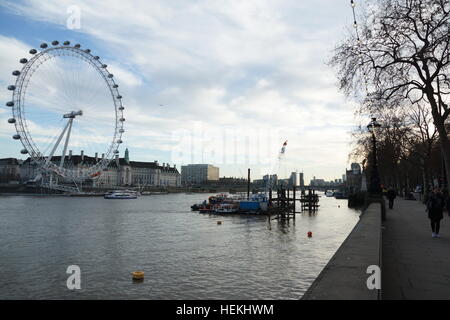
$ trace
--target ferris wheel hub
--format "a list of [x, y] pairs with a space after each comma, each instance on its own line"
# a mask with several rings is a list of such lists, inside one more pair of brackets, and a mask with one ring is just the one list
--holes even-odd
[[72, 119], [76, 117], [77, 116], [81, 116], [83, 114], [82, 110], [78, 110], [80, 111], [73, 111], [67, 114], [65, 114], [64, 113], [63, 118], [72, 118]]

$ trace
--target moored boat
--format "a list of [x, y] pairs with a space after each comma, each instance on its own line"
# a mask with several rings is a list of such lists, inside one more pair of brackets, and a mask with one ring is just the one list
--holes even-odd
[[335, 192], [334, 195], [335, 198], [338, 199], [348, 199], [348, 197], [345, 192]]
[[246, 197], [242, 196], [230, 196], [226, 194], [221, 194], [214, 196], [210, 196], [206, 202], [206, 200], [202, 203], [198, 203], [191, 206], [191, 211], [199, 211], [199, 213], [205, 213], [228, 214], [236, 213], [243, 214], [258, 214], [263, 213], [268, 211], [268, 199], [266, 195], [262, 194], [255, 194], [251, 195], [250, 199], [246, 199]]
[[213, 213], [214, 211], [214, 209], [209, 205], [204, 207], [203, 207], [199, 209], [198, 208], [199, 213]]
[[111, 191], [107, 193], [104, 195], [104, 199], [137, 199], [137, 193], [133, 191], [125, 190], [124, 191], [118, 190], [114, 190], [116, 191]]

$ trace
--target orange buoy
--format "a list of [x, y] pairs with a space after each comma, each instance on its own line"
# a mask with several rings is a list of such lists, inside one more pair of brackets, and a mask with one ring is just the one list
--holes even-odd
[[310, 230], [307, 234], [310, 239], [312, 237], [312, 233]]
[[144, 279], [144, 272], [142, 271], [135, 271], [131, 273], [132, 275], [132, 279], [135, 281], [143, 281]]

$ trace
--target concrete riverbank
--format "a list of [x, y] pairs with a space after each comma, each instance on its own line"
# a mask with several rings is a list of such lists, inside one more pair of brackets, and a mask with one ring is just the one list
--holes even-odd
[[366, 282], [369, 275], [366, 272], [368, 266], [375, 265], [380, 265], [381, 251], [381, 203], [375, 203], [370, 205], [366, 211], [361, 215], [360, 220], [327, 265], [325, 267], [302, 298], [303, 300], [358, 299], [377, 300], [380, 296], [379, 290], [368, 290]]
[[[386, 221], [381, 221], [381, 204], [372, 204], [365, 212], [358, 223], [345, 241], [302, 298], [303, 300], [336, 299], [392, 300], [397, 299], [450, 299], [450, 220], [446, 212], [441, 223], [441, 239], [435, 239], [431, 237], [430, 223], [425, 212], [425, 207], [421, 202], [396, 199], [394, 209], [387, 209]], [[366, 283], [370, 274], [366, 273], [368, 265], [379, 265], [381, 269], [381, 290], [369, 290]]]
[[[182, 186], [178, 187], [170, 186], [165, 187], [161, 186], [146, 186], [140, 188], [142, 192], [154, 192], [177, 193], [217, 193], [222, 192], [239, 193], [247, 192], [247, 185], [225, 185], [221, 186], [213, 185], [205, 185], [203, 186], [198, 186], [190, 187]], [[35, 194], [58, 193], [61, 191], [44, 189], [37, 186], [27, 186], [23, 184], [0, 183], [0, 194]], [[134, 185], [135, 186], [109, 187], [99, 187], [83, 186], [82, 188], [84, 192], [90, 192], [103, 194], [109, 190], [118, 189], [138, 189], [138, 186]]]

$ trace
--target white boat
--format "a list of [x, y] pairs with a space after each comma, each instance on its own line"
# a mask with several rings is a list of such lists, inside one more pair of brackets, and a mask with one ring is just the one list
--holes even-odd
[[136, 192], [132, 191], [125, 190], [123, 191], [118, 190], [120, 191], [115, 190], [117, 191], [111, 191], [105, 194], [104, 197], [106, 199], [137, 199], [137, 195]]

